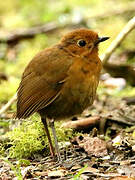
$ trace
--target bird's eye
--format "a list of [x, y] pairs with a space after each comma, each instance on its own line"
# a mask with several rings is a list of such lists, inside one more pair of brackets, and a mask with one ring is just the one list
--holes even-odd
[[86, 45], [86, 41], [81, 39], [82, 40], [78, 40], [77, 45], [78, 43], [78, 46], [82, 47]]

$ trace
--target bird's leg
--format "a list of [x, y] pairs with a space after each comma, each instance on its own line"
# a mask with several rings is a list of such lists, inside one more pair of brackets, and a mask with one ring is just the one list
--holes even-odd
[[46, 119], [45, 117], [41, 117], [42, 122], [43, 122], [46, 133], [46, 134], [48, 138], [49, 146], [51, 155], [54, 159], [55, 155], [54, 149], [52, 143], [52, 142], [48, 128], [47, 124]]
[[55, 143], [55, 147], [57, 154], [58, 161], [61, 162], [61, 158], [58, 144], [56, 133], [54, 124], [54, 120], [52, 120], [54, 119], [50, 120], [50, 126], [52, 130], [53, 135]]

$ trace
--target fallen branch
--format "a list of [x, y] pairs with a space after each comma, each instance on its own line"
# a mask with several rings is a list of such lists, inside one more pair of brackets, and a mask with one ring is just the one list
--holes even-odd
[[0, 43], [6, 43], [10, 44], [11, 43], [15, 43], [19, 41], [20, 40], [28, 38], [31, 38], [38, 34], [43, 33], [50, 32], [57, 29], [58, 27], [58, 25], [57, 24], [53, 22], [54, 23], [50, 23], [43, 25], [39, 26], [30, 28], [28, 29], [19, 29], [12, 32], [10, 32], [6, 35], [2, 37], [1, 35], [0, 39]]
[[133, 17], [126, 25], [118, 35], [116, 38], [111, 44], [108, 48], [103, 56], [101, 57], [103, 64], [104, 69], [110, 74], [114, 77], [121, 77], [127, 80], [131, 85], [135, 86], [135, 68], [133, 66], [126, 64], [118, 64], [111, 62], [110, 64], [109, 59], [112, 54], [120, 44], [127, 36], [134, 28], [135, 30], [135, 17]]
[[8, 103], [3, 106], [0, 110], [0, 115], [2, 115], [13, 103], [14, 102], [15, 102], [17, 98], [17, 94], [15, 94], [8, 102]]
[[107, 64], [108, 60], [112, 54], [120, 44], [127, 36], [135, 27], [135, 15], [126, 25], [118, 35], [116, 38], [111, 44], [108, 48], [105, 53], [101, 58], [103, 63], [103, 65]]
[[100, 121], [100, 117], [98, 116], [94, 116], [96, 117], [90, 117], [88, 118], [75, 121], [69, 121], [65, 123], [62, 124], [62, 127], [67, 128], [81, 129], [85, 129], [90, 127], [91, 126], [95, 125], [96, 124]]

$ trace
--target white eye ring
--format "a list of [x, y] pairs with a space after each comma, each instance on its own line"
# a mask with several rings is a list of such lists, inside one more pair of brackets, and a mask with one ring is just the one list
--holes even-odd
[[80, 47], [84, 47], [86, 45], [86, 41], [82, 39], [81, 39], [77, 41], [77, 45]]

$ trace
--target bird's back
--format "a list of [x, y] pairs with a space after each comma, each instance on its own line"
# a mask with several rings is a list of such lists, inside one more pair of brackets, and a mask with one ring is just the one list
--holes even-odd
[[61, 82], [66, 78], [67, 74], [67, 72], [72, 63], [73, 59], [72, 59], [71, 55], [59, 48], [59, 46], [55, 46], [55, 47], [43, 50], [43, 51], [33, 58], [33, 60], [29, 63], [24, 72], [17, 93], [17, 112], [16, 117], [19, 118], [26, 118], [28, 117], [35, 112], [36, 112], [50, 104], [59, 94], [62, 84]]

